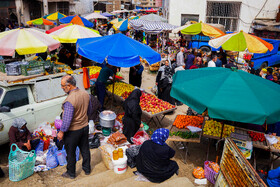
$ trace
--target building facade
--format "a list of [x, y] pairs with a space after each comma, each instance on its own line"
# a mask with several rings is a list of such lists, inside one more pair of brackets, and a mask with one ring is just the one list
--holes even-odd
[[215, 0], [163, 0], [163, 6], [162, 10], [165, 17], [168, 18], [170, 24], [176, 25], [180, 26], [185, 24], [188, 21], [200, 21], [208, 23], [214, 23], [221, 24], [225, 26], [226, 31], [235, 31], [244, 30], [245, 32], [249, 32], [254, 20], [257, 19], [275, 19], [278, 11], [278, 7], [280, 3], [280, 0], [269, 0], [265, 1], [259, 0], [225, 0], [221, 1]]
[[129, 0], [97, 0], [99, 1], [95, 1], [94, 6], [94, 10], [96, 11], [107, 12], [111, 12], [113, 11], [126, 9], [128, 10], [133, 9], [133, 1]]

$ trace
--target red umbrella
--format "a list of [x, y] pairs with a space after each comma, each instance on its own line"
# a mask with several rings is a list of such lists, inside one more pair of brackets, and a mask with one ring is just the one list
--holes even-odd
[[65, 27], [71, 25], [71, 23], [67, 24], [63, 24], [58, 26], [46, 31], [46, 34], [49, 34], [60, 29]]
[[148, 10], [145, 11], [148, 12], [155, 13], [159, 10], [156, 10], [152, 8]]

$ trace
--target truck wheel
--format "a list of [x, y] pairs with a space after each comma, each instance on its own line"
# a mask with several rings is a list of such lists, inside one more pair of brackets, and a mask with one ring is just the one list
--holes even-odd
[[267, 61], [266, 63], [265, 61], [263, 64], [262, 62], [261, 69], [262, 69], [267, 67], [268, 65]]
[[210, 48], [206, 46], [202, 46], [201, 48], [200, 46], [200, 49], [203, 53], [204, 52], [208, 53], [212, 51], [211, 50]]

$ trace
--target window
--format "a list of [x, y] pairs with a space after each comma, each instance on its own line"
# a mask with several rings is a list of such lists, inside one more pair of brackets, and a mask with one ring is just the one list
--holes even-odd
[[228, 31], [237, 31], [238, 22], [239, 18], [241, 2], [234, 2], [230, 3], [224, 2], [209, 2], [208, 0], [207, 4], [206, 21], [208, 23], [221, 24], [225, 26], [225, 30]]
[[29, 103], [28, 95], [27, 90], [26, 88], [22, 88], [20, 89], [12, 90], [7, 92], [4, 97], [2, 102], [1, 106], [7, 106], [11, 109], [19, 107], [26, 105], [30, 104]]
[[199, 20], [199, 16], [197, 15], [185, 14], [181, 14], [181, 26], [185, 25], [186, 23], [186, 22], [190, 21], [194, 21], [198, 22]]
[[66, 15], [69, 15], [69, 2], [57, 2], [57, 11]]

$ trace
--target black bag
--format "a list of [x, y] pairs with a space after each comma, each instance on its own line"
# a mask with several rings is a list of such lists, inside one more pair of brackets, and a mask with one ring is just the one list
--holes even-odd
[[130, 168], [132, 168], [136, 167], [136, 158], [139, 152], [141, 145], [135, 145], [137, 146], [133, 146], [127, 149], [126, 148], [127, 164]]
[[100, 146], [100, 142], [98, 134], [93, 135], [95, 136], [89, 138], [89, 145], [90, 149], [94, 149], [99, 147]]

